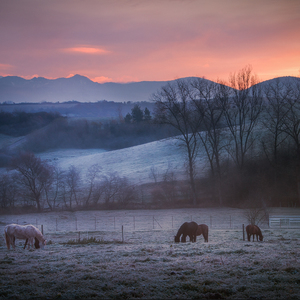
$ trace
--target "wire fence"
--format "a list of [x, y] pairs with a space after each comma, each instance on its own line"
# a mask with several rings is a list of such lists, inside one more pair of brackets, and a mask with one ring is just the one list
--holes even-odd
[[[194, 221], [199, 224], [206, 224], [210, 230], [216, 229], [240, 229], [243, 224], [246, 222], [240, 217], [228, 215], [223, 217], [210, 215], [210, 216], [201, 217], [196, 215], [188, 215], [180, 217], [176, 215], [140, 215], [137, 215], [130, 216], [95, 216], [85, 217], [85, 218], [76, 216], [68, 217], [56, 217], [44, 222], [40, 219], [36, 218], [33, 223], [32, 221], [16, 219], [14, 223], [21, 224], [30, 223], [38, 227], [43, 229], [44, 233], [50, 233], [69, 231], [119, 231], [122, 226], [127, 231], [171, 230], [178, 230], [181, 225], [185, 222]], [[263, 223], [261, 227], [268, 227], [268, 223]]]

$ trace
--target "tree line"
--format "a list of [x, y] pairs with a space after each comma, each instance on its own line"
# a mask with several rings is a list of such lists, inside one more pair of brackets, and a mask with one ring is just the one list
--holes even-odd
[[[211, 204], [226, 205], [258, 204], [263, 205], [275, 205], [291, 203], [300, 205], [300, 81], [297, 77], [285, 81], [277, 79], [262, 87], [259, 83], [257, 76], [253, 74], [251, 66], [247, 66], [236, 73], [230, 74], [228, 82], [220, 81], [216, 83], [199, 78], [191, 80], [179, 80], [172, 84], [168, 84], [152, 96], [156, 104], [155, 115], [156, 122], [170, 125], [178, 131], [178, 138], [185, 150], [188, 179], [190, 186], [190, 202], [194, 205], [201, 203], [203, 197], [210, 198]], [[200, 152], [204, 154], [209, 167], [205, 177], [200, 178], [195, 175], [200, 167], [195, 163]]]
[[30, 152], [23, 152], [13, 158], [8, 169], [13, 170], [0, 177], [0, 207], [5, 210], [15, 211], [20, 207], [38, 211], [64, 209], [72, 210], [82, 208], [97, 208], [101, 207], [110, 208], [115, 206], [124, 207], [128, 204], [136, 201], [137, 197], [135, 186], [125, 177], [121, 177], [116, 173], [103, 174], [99, 165], [95, 164], [90, 167], [84, 175], [77, 167], [71, 166], [66, 170], [63, 170], [42, 160]]
[[[173, 135], [174, 131], [166, 126], [155, 123], [152, 119], [151, 113], [147, 107], [143, 111], [139, 104], [135, 104], [129, 113], [124, 117], [120, 114], [118, 118], [114, 118], [103, 120], [93, 120], [70, 118], [64, 117], [58, 113], [49, 113], [45, 112], [35, 113], [16, 112], [12, 113], [4, 112], [0, 112], [0, 133], [13, 136], [21, 136], [26, 135], [25, 141], [20, 148], [22, 150], [36, 153], [43, 152], [51, 149], [68, 148], [78, 148], [82, 149], [97, 148], [108, 150], [114, 150], [133, 146], [158, 140]], [[12, 151], [4, 148], [0, 152], [0, 167], [6, 166], [8, 159], [2, 155], [10, 156]]]

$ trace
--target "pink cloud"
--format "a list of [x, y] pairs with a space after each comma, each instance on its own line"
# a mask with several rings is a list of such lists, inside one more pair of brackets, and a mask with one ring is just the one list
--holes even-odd
[[79, 46], [77, 47], [65, 48], [64, 51], [74, 53], [91, 54], [101, 54], [99, 55], [107, 54], [110, 52], [106, 50], [101, 48], [86, 46]]

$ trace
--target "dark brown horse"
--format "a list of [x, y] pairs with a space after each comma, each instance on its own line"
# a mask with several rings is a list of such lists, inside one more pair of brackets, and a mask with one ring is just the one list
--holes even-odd
[[208, 242], [208, 226], [205, 224], [200, 224], [199, 226], [198, 224], [198, 228], [196, 234], [198, 236], [200, 236], [202, 234], [204, 238], [204, 241], [207, 242]]
[[[189, 236], [191, 242], [196, 242], [197, 231], [198, 229], [198, 225], [197, 223], [192, 221], [193, 222], [186, 222], [182, 224], [178, 231], [176, 236], [175, 237], [175, 241], [176, 243], [180, 241], [181, 241], [182, 242], [186, 242], [186, 236]], [[181, 236], [181, 240], [180, 240], [180, 236]]]
[[246, 231], [248, 239], [249, 242], [252, 234], [253, 236], [253, 242], [254, 240], [255, 234], [256, 236], [257, 242], [259, 237], [260, 242], [261, 241], [263, 241], [263, 237], [262, 233], [260, 229], [257, 225], [247, 225], [246, 227]]

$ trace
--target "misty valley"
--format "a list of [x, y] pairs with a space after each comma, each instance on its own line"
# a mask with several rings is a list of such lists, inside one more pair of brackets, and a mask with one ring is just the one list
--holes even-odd
[[[29, 299], [34, 298], [89, 299], [97, 297], [117, 299], [156, 299], [160, 298], [195, 299], [261, 299], [266, 298], [295, 299], [299, 297], [299, 267], [300, 139], [300, 80], [295, 77], [277, 78], [268, 82], [256, 83], [250, 69], [246, 67], [230, 77], [230, 84], [217, 83], [200, 78], [182, 79], [170, 82], [153, 92], [148, 101], [127, 102], [100, 101], [93, 103], [71, 101], [56, 103], [0, 103], [0, 229], [11, 223], [19, 225], [32, 224], [42, 231], [47, 242], [44, 249], [27, 249], [24, 240], [16, 240], [16, 249], [8, 250], [4, 240], [0, 241], [0, 256], [2, 283], [0, 287], [0, 298]], [[196, 241], [186, 238], [174, 240], [177, 231], [184, 222], [204, 224], [208, 231], [208, 239], [198, 235]], [[244, 228], [249, 224], [257, 225], [261, 228], [260, 240], [247, 240]]]

